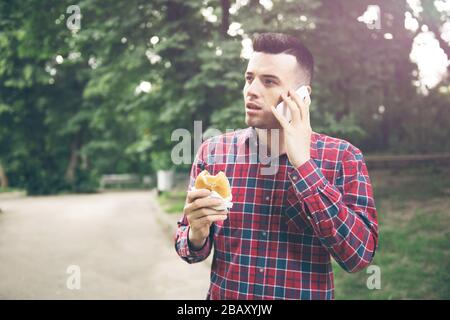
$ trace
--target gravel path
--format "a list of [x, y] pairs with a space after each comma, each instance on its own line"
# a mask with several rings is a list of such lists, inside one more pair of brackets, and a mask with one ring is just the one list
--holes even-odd
[[[209, 262], [190, 265], [181, 260], [175, 252], [172, 239], [176, 224], [170, 233], [157, 217], [162, 214], [155, 203], [152, 192], [136, 191], [129, 192], [113, 192], [89, 195], [71, 195], [40, 197], [27, 197], [12, 199], [0, 199], [0, 206], [2, 210], [0, 214], [0, 299], [204, 299], [209, 285]], [[76, 270], [79, 266], [81, 289], [68, 289], [67, 282], [76, 284]], [[71, 265], [77, 266], [71, 274], [66, 272]]]

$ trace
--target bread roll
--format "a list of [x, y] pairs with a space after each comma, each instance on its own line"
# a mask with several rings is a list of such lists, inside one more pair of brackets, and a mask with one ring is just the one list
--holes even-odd
[[222, 198], [226, 199], [231, 196], [231, 188], [228, 179], [225, 174], [225, 173], [221, 171], [215, 175], [211, 175], [207, 170], [203, 170], [197, 177], [195, 181], [195, 189], [206, 189], [217, 192]]

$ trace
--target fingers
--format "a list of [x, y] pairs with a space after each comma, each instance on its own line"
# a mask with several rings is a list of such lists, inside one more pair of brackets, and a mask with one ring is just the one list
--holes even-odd
[[192, 221], [191, 225], [195, 227], [200, 226], [207, 224], [209, 224], [209, 225], [215, 222], [220, 221], [226, 220], [228, 217], [228, 215], [223, 214], [221, 215], [207, 215], [199, 218]]
[[281, 95], [286, 104], [289, 108], [292, 116], [293, 121], [296, 123], [303, 118], [302, 117], [301, 111], [292, 98], [292, 97], [285, 95], [287, 94], [283, 94]]
[[224, 201], [222, 199], [214, 198], [197, 198], [191, 203], [187, 204], [187, 205], [191, 211], [196, 210], [203, 208], [208, 208], [217, 206], [222, 205]]
[[209, 215], [226, 215], [229, 213], [225, 210], [217, 210], [212, 207], [214, 207], [223, 204], [223, 200], [215, 198], [197, 198], [194, 202], [186, 204], [183, 211], [187, 218], [190, 223], [195, 220], [203, 217]]
[[225, 220], [228, 216], [228, 212], [225, 210], [217, 210], [210, 208], [201, 208], [203, 209], [196, 210], [192, 212], [190, 216], [191, 220], [192, 221], [204, 219], [206, 217], [213, 217], [210, 219], [215, 219], [215, 217], [226, 217], [222, 220]]
[[190, 191], [187, 194], [187, 203], [191, 203], [195, 201], [197, 199], [206, 197], [210, 195], [211, 191], [207, 189], [196, 189], [198, 190]]
[[291, 90], [290, 89], [289, 93], [293, 100], [300, 109], [301, 113], [301, 120], [304, 122], [309, 123], [310, 119], [309, 106], [311, 101], [309, 95], [306, 96], [304, 100], [295, 92]]

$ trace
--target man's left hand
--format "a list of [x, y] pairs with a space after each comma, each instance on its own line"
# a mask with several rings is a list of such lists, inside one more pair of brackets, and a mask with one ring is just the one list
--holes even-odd
[[309, 106], [311, 102], [309, 95], [303, 100], [301, 98], [298, 94], [291, 90], [289, 92], [289, 96], [283, 93], [281, 96], [288, 107], [291, 113], [292, 120], [289, 122], [272, 106], [272, 112], [279, 122], [284, 131], [285, 146], [287, 155], [291, 164], [297, 168], [306, 162], [310, 159], [310, 147], [312, 131], [310, 120]]

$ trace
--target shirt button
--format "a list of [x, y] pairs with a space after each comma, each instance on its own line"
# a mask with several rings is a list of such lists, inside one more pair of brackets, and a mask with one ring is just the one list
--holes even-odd
[[270, 199], [269, 195], [268, 197], [267, 195], [265, 198], [266, 201], [269, 201]]
[[267, 233], [266, 232], [262, 232], [262, 237], [264, 237], [264, 239], [267, 235]]
[[259, 272], [261, 273], [265, 270], [263, 268], [259, 268]]
[[297, 180], [297, 176], [293, 176], [293, 180]]

